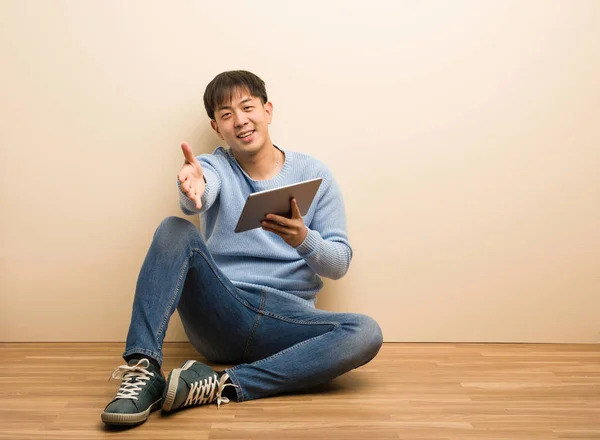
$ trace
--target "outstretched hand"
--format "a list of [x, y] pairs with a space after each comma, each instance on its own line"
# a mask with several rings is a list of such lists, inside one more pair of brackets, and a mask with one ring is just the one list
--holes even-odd
[[269, 231], [278, 235], [288, 244], [294, 248], [300, 245], [304, 240], [308, 232], [300, 212], [296, 199], [292, 198], [290, 205], [291, 205], [292, 217], [289, 218], [273, 214], [266, 214], [266, 220], [261, 221], [262, 229]]
[[178, 177], [182, 191], [188, 196], [188, 198], [195, 202], [196, 209], [200, 209], [202, 205], [201, 198], [204, 192], [206, 185], [203, 175], [203, 171], [201, 165], [194, 156], [191, 149], [187, 143], [182, 143], [181, 147], [185, 158], [185, 162], [180, 171]]

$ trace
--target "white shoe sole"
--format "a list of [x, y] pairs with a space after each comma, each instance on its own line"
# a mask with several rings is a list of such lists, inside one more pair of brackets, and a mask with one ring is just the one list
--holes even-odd
[[181, 371], [189, 369], [196, 361], [192, 360], [188, 360], [181, 368], [176, 368], [171, 371], [167, 387], [167, 392], [164, 400], [162, 404], [162, 410], [166, 412], [171, 411], [175, 398], [177, 391], [178, 384]]
[[104, 423], [108, 425], [134, 425], [139, 424], [147, 420], [151, 412], [160, 408], [161, 402], [161, 398], [152, 404], [147, 410], [137, 413], [128, 414], [126, 413], [110, 413], [104, 412], [101, 414], [101, 418]]

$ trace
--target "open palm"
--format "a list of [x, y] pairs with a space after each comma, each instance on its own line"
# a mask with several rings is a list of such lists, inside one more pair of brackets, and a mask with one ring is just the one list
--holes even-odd
[[203, 175], [203, 171], [201, 165], [194, 156], [190, 147], [187, 143], [182, 143], [181, 147], [185, 158], [185, 162], [178, 175], [179, 182], [182, 190], [191, 200], [195, 202], [196, 209], [200, 209], [202, 205], [201, 198], [204, 192], [206, 185]]

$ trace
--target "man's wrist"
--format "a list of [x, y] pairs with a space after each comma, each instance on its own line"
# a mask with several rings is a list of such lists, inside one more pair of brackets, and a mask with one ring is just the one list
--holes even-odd
[[301, 244], [305, 241], [308, 234], [308, 229], [305, 225], [303, 229], [304, 232], [300, 237], [297, 244], [296, 243], [293, 247], [297, 249]]
[[307, 233], [303, 241], [295, 248], [300, 255], [304, 257], [312, 253], [318, 248], [320, 236], [317, 231], [313, 231], [306, 227]]

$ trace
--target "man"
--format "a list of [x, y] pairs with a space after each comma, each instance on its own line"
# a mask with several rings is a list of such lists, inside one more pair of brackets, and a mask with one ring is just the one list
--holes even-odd
[[[206, 88], [204, 102], [213, 130], [230, 146], [195, 158], [189, 146], [182, 144], [185, 162], [178, 176], [180, 207], [186, 215], [200, 214], [201, 232], [191, 223], [178, 217], [166, 218], [157, 229], [139, 275], [124, 357], [127, 364], [116, 368], [112, 377], [123, 380], [119, 391], [100, 416], [106, 424], [133, 425], [144, 422], [153, 409], [172, 411], [201, 404], [249, 400], [310, 387], [333, 379], [370, 361], [378, 352], [382, 343], [381, 329], [373, 319], [362, 314], [336, 313], [319, 310], [314, 307], [316, 296], [322, 285], [321, 276], [337, 280], [346, 273], [353, 254], [347, 236], [344, 206], [340, 189], [328, 168], [313, 157], [274, 146], [270, 138], [268, 127], [272, 120], [273, 106], [268, 100], [264, 82], [254, 74], [243, 70], [219, 74]], [[309, 211], [302, 218], [295, 200], [291, 201], [292, 218], [269, 214], [260, 228], [236, 234], [234, 228], [249, 193], [299, 182], [318, 177], [324, 178]], [[191, 344], [211, 362], [238, 365], [219, 372], [192, 359], [171, 372], [166, 380], [161, 374], [162, 346], [169, 319], [177, 307]]]

